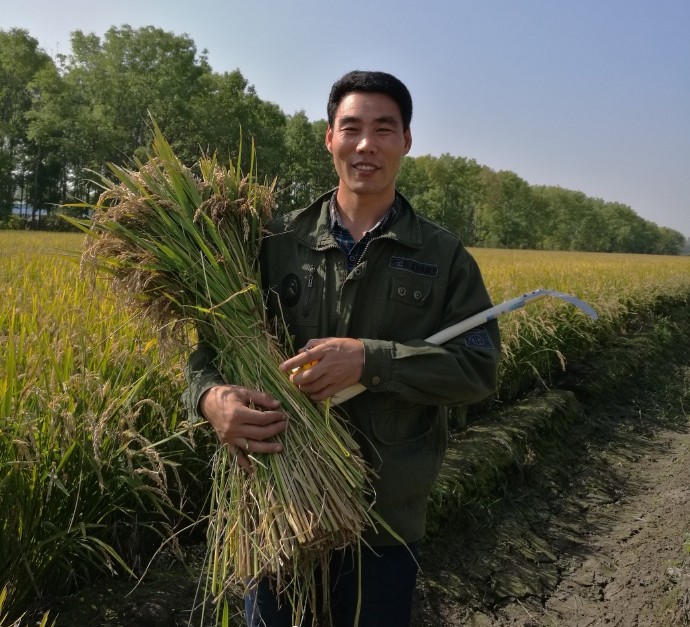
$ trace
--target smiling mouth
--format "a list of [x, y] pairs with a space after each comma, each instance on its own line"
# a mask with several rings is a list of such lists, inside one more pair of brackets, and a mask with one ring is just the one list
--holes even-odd
[[354, 168], [359, 171], [364, 172], [373, 172], [377, 170], [378, 169], [376, 166], [368, 164], [360, 163], [358, 164], [354, 164]]

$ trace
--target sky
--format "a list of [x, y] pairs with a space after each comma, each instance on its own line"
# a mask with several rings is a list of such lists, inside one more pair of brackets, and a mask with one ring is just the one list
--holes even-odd
[[584, 192], [588, 196], [624, 203], [645, 219], [690, 236], [690, 0], [432, 0], [408, 3], [401, 0], [243, 0], [184, 0], [121, 0], [111, 5], [82, 0], [27, 0], [2, 3], [0, 29], [25, 28], [51, 56], [70, 52], [70, 34], [77, 30], [102, 36], [111, 26], [154, 26], [193, 39], [199, 52], [205, 49], [214, 72], [240, 70], [262, 99], [276, 103], [288, 115], [303, 109], [311, 120], [326, 118], [325, 105], [331, 83], [351, 69], [383, 70], [396, 75], [410, 88], [414, 103], [412, 156], [448, 154], [470, 158], [495, 170], [511, 170], [533, 185], [555, 185]]

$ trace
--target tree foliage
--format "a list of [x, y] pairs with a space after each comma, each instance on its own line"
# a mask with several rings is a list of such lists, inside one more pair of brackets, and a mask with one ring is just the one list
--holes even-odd
[[[202, 153], [216, 153], [221, 160], [244, 160], [253, 141], [258, 159], [258, 172], [270, 179], [278, 179], [278, 212], [306, 206], [314, 197], [338, 184], [325, 143], [326, 120], [310, 121], [303, 110], [287, 116], [276, 104], [262, 100], [239, 69], [219, 74], [212, 71], [205, 51], [199, 52], [192, 39], [150, 26], [136, 29], [125, 25], [110, 28], [102, 38], [76, 30], [72, 35], [70, 52], [52, 59], [24, 29], [0, 30], [0, 226], [9, 224], [13, 204], [48, 210], [76, 199], [93, 203], [96, 192], [90, 172], [103, 173], [107, 161], [122, 165], [134, 155], [142, 156], [151, 145], [151, 119], [155, 119], [179, 156], [191, 162]], [[581, 192], [554, 187], [533, 186], [511, 171], [494, 171], [468, 158], [446, 154], [404, 158], [397, 185], [419, 211], [474, 246], [678, 254], [687, 245], [683, 234], [641, 219], [628, 205], [589, 197]]]
[[402, 165], [398, 183], [400, 189], [417, 209], [439, 224], [461, 236], [469, 246], [478, 243], [477, 222], [482, 196], [481, 168], [475, 161], [459, 157], [453, 157], [446, 153], [439, 157], [425, 156], [405, 159]]
[[30, 202], [35, 205], [50, 200], [48, 189], [52, 186], [44, 162], [48, 158], [39, 145], [29, 138], [27, 115], [35, 101], [41, 95], [36, 90], [35, 80], [38, 74], [52, 63], [50, 57], [38, 48], [38, 41], [30, 36], [26, 30], [12, 29], [8, 31], [0, 31], [0, 217], [9, 215], [16, 198]]
[[314, 198], [336, 185], [337, 180], [325, 142], [327, 123], [323, 120], [311, 122], [304, 111], [300, 111], [288, 117], [285, 132], [284, 157], [281, 168], [278, 203], [280, 210], [287, 211], [307, 206]]

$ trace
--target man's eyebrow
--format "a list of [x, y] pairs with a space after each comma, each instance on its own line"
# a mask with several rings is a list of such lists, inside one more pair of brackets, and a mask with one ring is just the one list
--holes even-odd
[[[355, 116], [343, 116], [336, 121], [339, 126], [344, 126], [350, 124], [356, 124], [362, 122], [362, 118]], [[399, 126], [400, 124], [399, 120], [394, 116], [381, 116], [377, 118], [376, 117], [375, 122], [381, 124], [386, 124]]]

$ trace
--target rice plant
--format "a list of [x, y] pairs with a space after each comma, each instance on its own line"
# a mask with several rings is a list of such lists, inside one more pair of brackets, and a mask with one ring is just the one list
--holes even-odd
[[[155, 343], [142, 341], [152, 334], [114, 299], [102, 283], [92, 287], [80, 279], [78, 265], [49, 247], [36, 250], [32, 233], [1, 233], [0, 242], [0, 320], [0, 587], [6, 588], [6, 606], [16, 613], [32, 598], [39, 598], [47, 592], [66, 591], [92, 578], [96, 572], [134, 572], [142, 555], [148, 554], [181, 523], [184, 494], [177, 461], [184, 446], [179, 438], [170, 438], [179, 417], [177, 402], [182, 380], [179, 370], [160, 370], [161, 359]], [[84, 238], [66, 235], [53, 237], [52, 245], [73, 249]]]
[[[8, 592], [8, 588], [3, 588], [0, 592], [0, 627], [21, 627], [23, 615], [13, 620], [8, 617], [4, 610], [5, 603], [7, 598]], [[36, 627], [48, 627], [49, 613], [45, 613]], [[50, 622], [50, 626], [54, 625], [54, 622]]]
[[83, 258], [113, 278], [113, 285], [147, 316], [164, 336], [185, 338], [191, 321], [202, 339], [217, 349], [218, 368], [229, 382], [270, 393], [290, 416], [289, 428], [277, 438], [284, 444], [281, 455], [254, 455], [255, 472], [247, 474], [226, 446], [220, 448], [214, 459], [212, 500], [209, 522], [208, 588], [221, 612], [223, 596], [230, 587], [251, 585], [266, 574], [275, 577], [277, 592], [291, 599], [297, 625], [308, 604], [316, 614], [328, 608], [327, 594], [317, 608], [316, 567], [326, 563], [332, 550], [357, 542], [368, 524], [386, 525], [373, 514], [369, 472], [342, 418], [325, 405], [314, 404], [277, 367], [289, 356], [277, 337], [288, 337], [287, 330], [273, 334], [274, 322], [267, 319], [258, 263], [261, 236], [273, 204], [273, 187], [257, 182], [252, 166], [246, 175], [236, 166], [219, 164], [214, 157], [202, 156], [193, 169], [183, 166], [157, 128], [150, 157], [130, 169], [112, 166], [115, 181], [101, 179], [104, 189], [89, 225], [93, 240]]
[[507, 402], [536, 379], [549, 382], [554, 371], [563, 371], [569, 358], [584, 357], [603, 343], [629, 331], [630, 323], [642, 314], [663, 311], [666, 306], [688, 306], [690, 302], [690, 257], [680, 257], [626, 254], [474, 249], [472, 254], [476, 257], [493, 300], [499, 302], [541, 287], [554, 289], [574, 295], [589, 303], [600, 315], [596, 323], [578, 310], [558, 300], [543, 299], [498, 320], [504, 345], [499, 377], [499, 394], [503, 402]]

